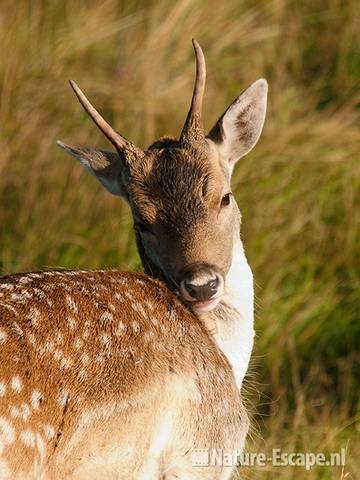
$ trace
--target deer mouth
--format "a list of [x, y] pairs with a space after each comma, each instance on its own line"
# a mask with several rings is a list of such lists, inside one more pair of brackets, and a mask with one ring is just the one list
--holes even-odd
[[218, 295], [217, 297], [204, 301], [197, 301], [189, 302], [190, 304], [191, 309], [196, 313], [204, 313], [212, 311], [219, 303], [221, 299]]

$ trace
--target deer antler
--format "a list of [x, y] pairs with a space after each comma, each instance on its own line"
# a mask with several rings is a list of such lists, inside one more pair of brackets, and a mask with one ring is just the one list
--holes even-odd
[[191, 104], [180, 138], [180, 142], [191, 143], [198, 142], [204, 140], [205, 136], [203, 130], [201, 118], [202, 106], [206, 77], [206, 67], [204, 55], [200, 46], [194, 38], [192, 41], [195, 53], [196, 61], [196, 74]]
[[93, 106], [82, 91], [74, 81], [70, 80], [69, 82], [79, 101], [85, 110], [100, 130], [114, 146], [118, 152], [125, 155], [125, 157], [132, 156], [143, 156], [142, 150], [137, 147], [112, 128]]

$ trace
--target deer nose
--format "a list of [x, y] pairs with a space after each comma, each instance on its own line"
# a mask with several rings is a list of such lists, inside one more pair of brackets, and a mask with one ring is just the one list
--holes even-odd
[[209, 300], [214, 297], [218, 290], [220, 282], [218, 275], [217, 277], [212, 278], [203, 284], [192, 283], [191, 281], [184, 280], [183, 284], [188, 295], [195, 300], [200, 301], [205, 301]]

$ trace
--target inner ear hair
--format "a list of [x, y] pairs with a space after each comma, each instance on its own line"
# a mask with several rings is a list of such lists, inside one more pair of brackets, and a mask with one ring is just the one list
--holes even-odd
[[57, 144], [69, 154], [79, 160], [86, 170], [98, 179], [99, 182], [111, 193], [115, 195], [121, 196], [127, 199], [127, 194], [122, 177], [124, 166], [119, 154], [111, 151], [101, 150], [91, 148], [72, 146], [70, 146], [58, 140]]
[[255, 82], [238, 97], [235, 100], [214, 125], [207, 136], [208, 139], [212, 141], [223, 159], [229, 161], [232, 165], [239, 159], [248, 153], [254, 147], [258, 140], [262, 130], [265, 118], [268, 86], [266, 80], [260, 79]]

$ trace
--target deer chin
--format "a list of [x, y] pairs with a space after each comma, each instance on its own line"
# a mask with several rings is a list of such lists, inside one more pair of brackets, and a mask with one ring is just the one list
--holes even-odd
[[194, 301], [190, 303], [190, 306], [193, 311], [198, 314], [209, 312], [215, 309], [219, 303], [221, 299], [221, 297], [219, 296], [206, 301]]

